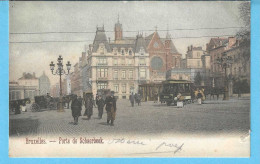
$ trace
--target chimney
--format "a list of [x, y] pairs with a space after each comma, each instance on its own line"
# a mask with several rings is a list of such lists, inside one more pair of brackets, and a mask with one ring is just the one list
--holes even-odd
[[193, 45], [191, 45], [191, 52], [193, 49]]
[[89, 46], [89, 51], [92, 52], [93, 45], [91, 43]]
[[110, 37], [108, 38], [109, 40], [109, 44], [110, 42]]

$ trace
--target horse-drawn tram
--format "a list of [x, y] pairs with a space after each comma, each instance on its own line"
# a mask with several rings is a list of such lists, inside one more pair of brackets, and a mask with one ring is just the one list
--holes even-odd
[[175, 106], [178, 102], [188, 103], [192, 102], [193, 97], [192, 88], [193, 83], [191, 81], [183, 80], [167, 80], [162, 82], [163, 88], [163, 89], [160, 95], [160, 101], [162, 102], [166, 102], [166, 103], [169, 107], [173, 102]]

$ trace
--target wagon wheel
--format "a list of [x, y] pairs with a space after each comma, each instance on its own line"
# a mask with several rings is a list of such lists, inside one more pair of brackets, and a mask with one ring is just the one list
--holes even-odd
[[39, 105], [38, 105], [35, 103], [34, 102], [31, 106], [31, 110], [32, 112], [36, 112], [40, 111], [40, 109]]

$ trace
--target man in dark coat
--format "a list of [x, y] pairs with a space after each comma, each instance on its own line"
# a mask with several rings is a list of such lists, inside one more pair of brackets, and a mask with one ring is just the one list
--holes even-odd
[[97, 96], [96, 100], [98, 108], [98, 113], [99, 119], [101, 119], [103, 114], [103, 110], [105, 103], [104, 99], [100, 96]]
[[74, 96], [72, 100], [71, 106], [72, 114], [72, 115], [74, 119], [74, 125], [77, 125], [78, 123], [78, 118], [81, 114], [81, 103], [77, 98], [77, 96]]
[[14, 107], [15, 109], [15, 114], [21, 114], [20, 105], [18, 101], [15, 101]]
[[131, 103], [131, 106], [134, 107], [134, 103], [135, 99], [134, 94], [132, 93], [129, 98]]
[[111, 126], [115, 125], [114, 124], [115, 117], [117, 108], [116, 107], [116, 97], [115, 99], [114, 94], [113, 92], [109, 92], [107, 97], [105, 101], [107, 114], [107, 123], [108, 125], [111, 120]]
[[87, 93], [85, 96], [84, 101], [85, 105], [84, 103], [85, 107], [85, 110], [86, 108], [84, 115], [85, 116], [87, 116], [89, 120], [90, 118], [91, 120], [91, 117], [93, 113], [93, 95], [91, 93]]
[[137, 98], [137, 103], [139, 107], [141, 104], [141, 96], [138, 92], [137, 96], [136, 100]]

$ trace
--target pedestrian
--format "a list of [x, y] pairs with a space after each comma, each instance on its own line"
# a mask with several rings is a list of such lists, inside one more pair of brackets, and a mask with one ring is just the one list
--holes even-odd
[[20, 105], [18, 101], [15, 101], [15, 106], [14, 104], [15, 110], [15, 114], [21, 114], [20, 107]]
[[73, 97], [71, 105], [72, 115], [74, 119], [74, 125], [77, 125], [78, 123], [78, 119], [81, 114], [81, 108], [82, 110], [81, 106], [82, 104], [79, 99], [79, 97], [78, 99], [76, 95], [74, 96]]
[[158, 101], [158, 95], [156, 91], [154, 94], [154, 103], [157, 103]]
[[98, 108], [98, 115], [99, 119], [102, 119], [103, 111], [105, 103], [104, 99], [100, 96], [97, 96], [96, 100]]
[[96, 104], [98, 107], [98, 99], [99, 95], [97, 94], [96, 94], [94, 106], [96, 107]]
[[84, 106], [85, 104], [85, 111], [84, 116], [87, 116], [89, 121], [89, 118], [90, 120], [93, 113], [93, 97], [92, 93], [86, 93], [84, 101], [85, 102]]
[[114, 126], [114, 122], [117, 108], [116, 107], [116, 98], [114, 96], [114, 92], [110, 92], [109, 90], [108, 95], [105, 101], [107, 114], [107, 124], [109, 124], [111, 120], [111, 126]]
[[83, 100], [81, 96], [79, 96], [78, 99], [80, 106], [80, 116], [82, 116], [81, 112], [82, 110]]
[[135, 99], [134, 94], [132, 93], [129, 98], [131, 103], [131, 106], [134, 107], [134, 103]]
[[198, 103], [199, 104], [201, 105], [202, 103], [202, 96], [203, 98], [201, 91], [199, 90], [197, 95]]
[[138, 106], [141, 106], [141, 96], [138, 92], [137, 97], [137, 102]]

